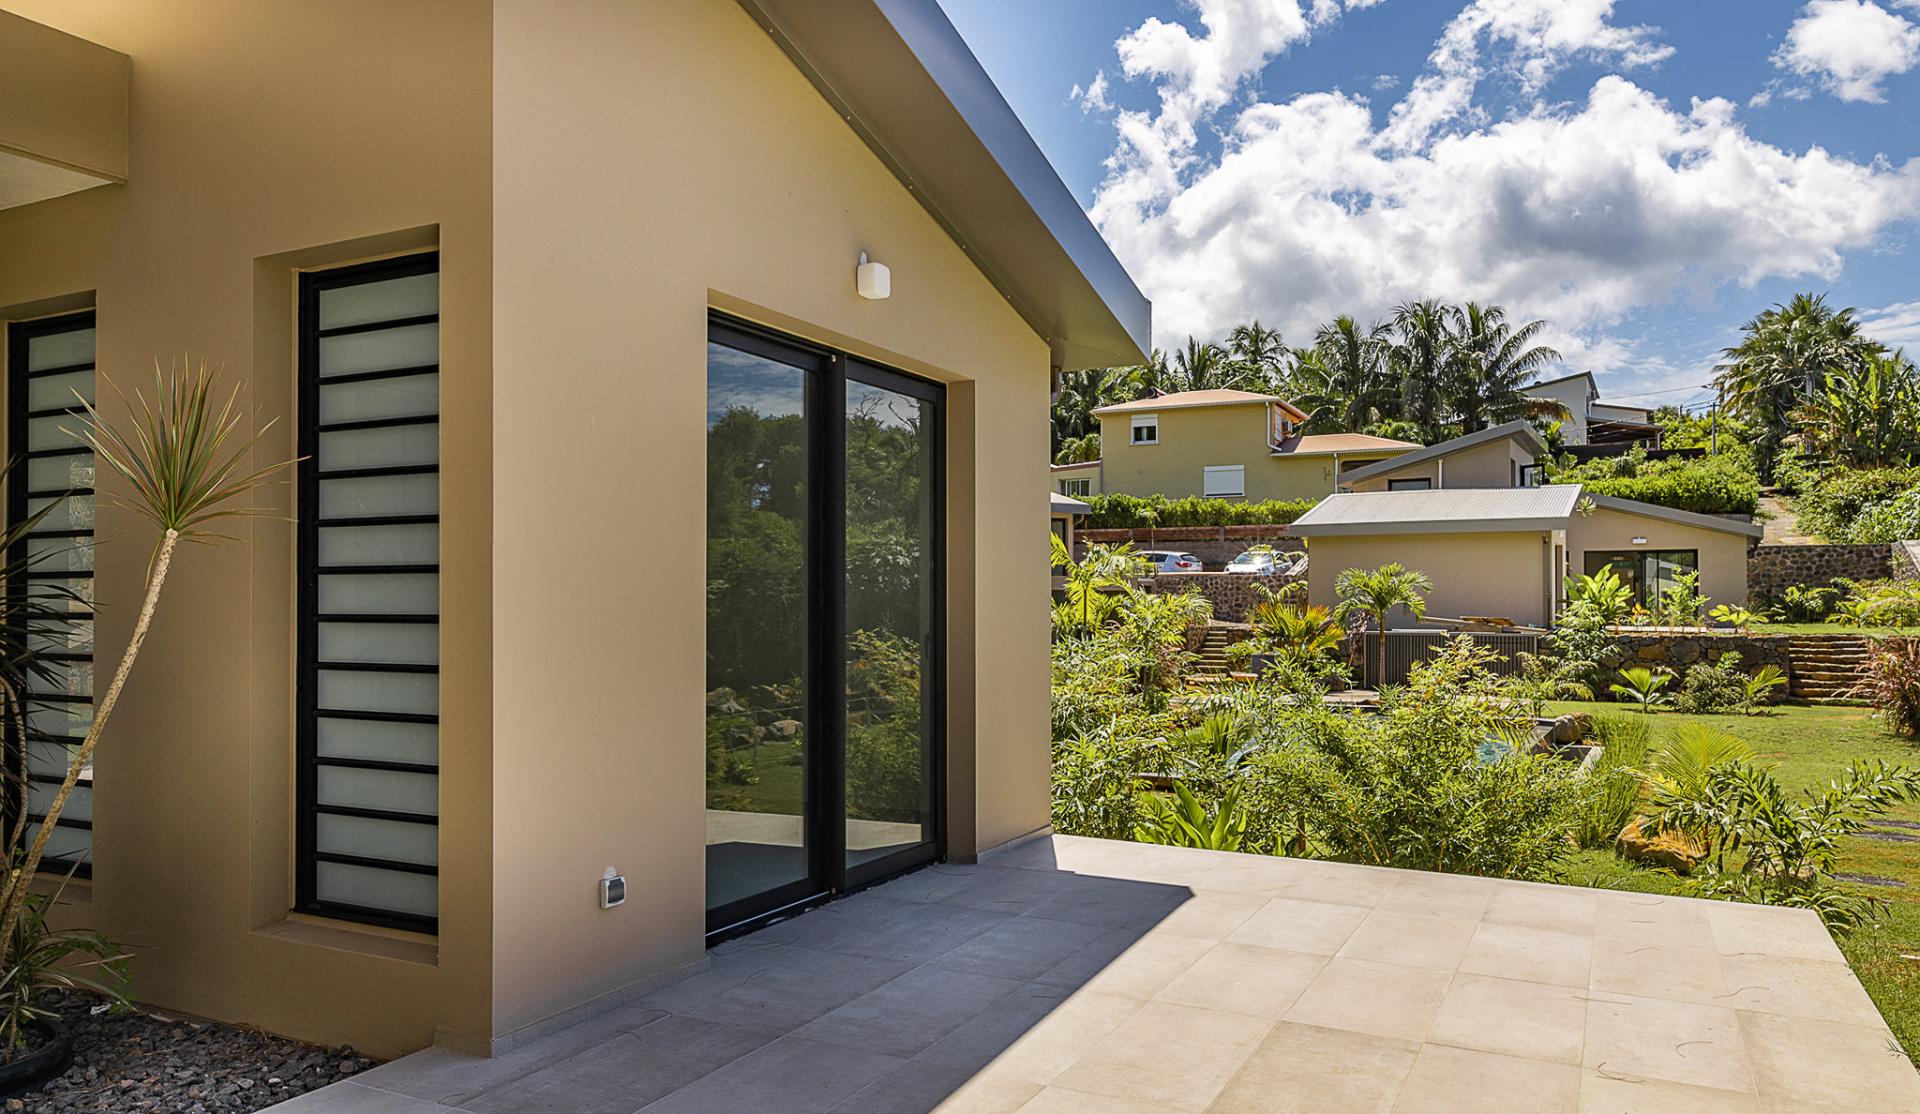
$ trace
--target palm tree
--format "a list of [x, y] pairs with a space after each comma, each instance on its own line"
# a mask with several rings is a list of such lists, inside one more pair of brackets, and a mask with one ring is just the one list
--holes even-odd
[[1294, 664], [1303, 664], [1336, 650], [1344, 637], [1344, 628], [1329, 608], [1318, 605], [1300, 607], [1281, 599], [1270, 597], [1254, 604], [1247, 612], [1248, 619], [1279, 658]]
[[1335, 590], [1341, 601], [1334, 613], [1343, 621], [1350, 615], [1365, 614], [1377, 624], [1381, 633], [1378, 676], [1384, 681], [1386, 670], [1386, 650], [1385, 635], [1390, 614], [1397, 607], [1405, 607], [1416, 621], [1425, 615], [1425, 596], [1435, 587], [1432, 580], [1426, 573], [1392, 562], [1371, 570], [1348, 568], [1337, 576]]
[[1523, 388], [1542, 371], [1562, 358], [1554, 348], [1534, 343], [1547, 324], [1539, 319], [1516, 328], [1509, 324], [1503, 307], [1470, 302], [1451, 311], [1454, 346], [1449, 368], [1450, 396], [1465, 434], [1517, 419], [1552, 414], [1565, 416], [1564, 406], [1529, 396]]
[[1793, 413], [1803, 443], [1815, 457], [1828, 462], [1870, 467], [1903, 467], [1920, 455], [1920, 375], [1902, 350], [1888, 355], [1869, 355], [1857, 365], [1834, 370], [1813, 396]]
[[1393, 334], [1388, 349], [1388, 367], [1400, 383], [1400, 417], [1421, 427], [1425, 437], [1433, 436], [1448, 405], [1448, 364], [1454, 349], [1451, 308], [1435, 298], [1403, 303], [1396, 308], [1389, 324]]
[[1760, 314], [1742, 326], [1743, 340], [1723, 350], [1723, 362], [1716, 367], [1715, 384], [1731, 413], [1752, 421], [1761, 431], [1755, 445], [1757, 462], [1763, 474], [1769, 474], [1791, 432], [1793, 412], [1823, 389], [1831, 377], [1884, 351], [1881, 346], [1863, 336], [1854, 308], [1832, 309], [1823, 295], [1803, 293]]
[[1211, 390], [1241, 388], [1252, 380], [1251, 369], [1231, 359], [1227, 350], [1211, 342], [1201, 342], [1189, 336], [1184, 349], [1176, 352], [1157, 386], [1168, 392]]
[[1308, 428], [1318, 430], [1357, 431], [1381, 418], [1396, 416], [1398, 398], [1386, 370], [1388, 326], [1379, 323], [1363, 330], [1351, 316], [1342, 315], [1318, 331], [1313, 349], [1297, 351], [1292, 384], [1296, 404], [1309, 413]]
[[1244, 372], [1248, 389], [1270, 390], [1278, 386], [1283, 377], [1288, 354], [1279, 330], [1267, 328], [1256, 319], [1234, 328], [1229, 334], [1227, 348], [1229, 360]]
[[1057, 458], [1067, 442], [1092, 435], [1097, 438], [1100, 422], [1093, 412], [1101, 407], [1134, 400], [1148, 394], [1153, 363], [1161, 358], [1156, 350], [1148, 364], [1129, 367], [1095, 369], [1063, 375], [1059, 397], [1053, 403], [1051, 414], [1053, 447]]
[[1101, 455], [1100, 433], [1096, 431], [1079, 437], [1070, 438], [1062, 442], [1054, 457], [1053, 464], [1066, 464], [1085, 463], [1099, 460]]

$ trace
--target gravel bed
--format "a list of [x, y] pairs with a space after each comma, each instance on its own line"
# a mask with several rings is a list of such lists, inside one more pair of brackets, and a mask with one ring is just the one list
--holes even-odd
[[87, 1001], [72, 998], [62, 1006], [63, 1022], [74, 1038], [74, 1063], [67, 1073], [34, 1091], [0, 1103], [3, 1111], [42, 1114], [134, 1114], [138, 1112], [201, 1114], [257, 1111], [368, 1069], [376, 1063], [347, 1047], [328, 1049], [219, 1023], [185, 1019], [143, 1009], [117, 1015], [92, 1015]]

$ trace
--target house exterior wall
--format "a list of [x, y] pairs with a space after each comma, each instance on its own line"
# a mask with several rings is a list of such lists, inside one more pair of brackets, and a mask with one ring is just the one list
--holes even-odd
[[[1237, 464], [1244, 467], [1246, 501], [1292, 500], [1322, 497], [1335, 491], [1336, 458], [1332, 455], [1275, 456], [1269, 447], [1266, 404], [1178, 407], [1159, 410], [1159, 445], [1133, 445], [1131, 439], [1132, 420], [1140, 412], [1126, 412], [1101, 417], [1102, 464], [1099, 490], [1140, 496], [1163, 495], [1175, 499], [1202, 494], [1205, 467]], [[1344, 470], [1383, 459], [1395, 454], [1372, 452], [1339, 455], [1337, 464]]]
[[[1049, 349], [750, 16], [723, 0], [570, 3], [350, 0], [294, 7], [227, 0], [4, 0], [16, 12], [133, 58], [130, 182], [0, 212], [0, 318], [98, 305], [100, 379], [137, 390], [158, 353], [220, 361], [267, 418], [293, 419], [296, 271], [429, 247], [441, 250], [441, 633], [440, 932], [435, 938], [291, 916], [294, 770], [294, 528], [291, 484], [257, 497], [268, 517], [229, 525], [242, 543], [182, 552], [145, 651], [97, 757], [96, 872], [73, 917], [137, 948], [138, 994], [153, 1004], [389, 1056], [437, 1042], [488, 1052], [695, 968], [704, 960], [704, 563], [698, 550], [660, 562], [656, 539], [703, 537], [707, 313], [719, 309], [948, 385], [948, 846], [962, 860], [1048, 824], [1047, 571], [1031, 558], [1043, 515], [1029, 485], [1045, 459]], [[99, 656], [107, 662], [127, 640], [149, 547], [133, 515], [104, 506], [98, 517]], [[858, 299], [851, 273], [861, 250], [894, 268], [892, 298]], [[636, 899], [604, 912], [594, 897], [607, 866], [625, 871]], [[292, 455], [291, 421], [279, 421], [259, 447], [262, 461]]]
[[[961, 859], [1048, 824], [1048, 569], [1034, 557], [1044, 521], [1031, 476], [1046, 464], [1049, 348], [741, 7], [717, 0], [585, 0], [565, 5], [499, 3], [494, 23], [495, 521], [495, 781], [515, 788], [495, 800], [494, 1032], [511, 1035], [701, 960], [704, 880], [704, 575], [700, 559], [655, 561], [653, 540], [703, 536], [707, 310], [713, 306], [949, 385], [949, 847]], [[552, 581], [558, 563], [592, 577], [572, 622], [555, 624], [552, 595], [524, 587]], [[893, 268], [892, 298], [869, 302], [856, 296], [851, 273], [861, 250]], [[596, 880], [609, 864], [626, 871], [640, 900], [603, 912], [592, 901]], [[587, 526], [556, 554], [550, 523]], [[603, 482], [632, 476], [674, 477], [647, 485]], [[627, 127], [608, 128], [609, 113], [631, 113]]]
[[1387, 491], [1391, 481], [1425, 477], [1435, 488], [1507, 488], [1517, 486], [1517, 467], [1534, 463], [1533, 457], [1516, 441], [1508, 437], [1503, 438], [1362, 480], [1350, 485], [1353, 491]]
[[1063, 481], [1088, 481], [1087, 494], [1098, 494], [1103, 491], [1102, 480], [1102, 465], [1100, 461], [1093, 461], [1071, 467], [1048, 466], [1048, 490], [1059, 493], [1073, 494], [1064, 490]]
[[[1393, 561], [1425, 573], [1435, 582], [1426, 604], [1426, 614], [1444, 619], [1469, 615], [1505, 617], [1521, 624], [1544, 625], [1550, 620], [1548, 596], [1551, 547], [1560, 532], [1426, 533], [1320, 536], [1309, 538], [1309, 602], [1330, 607], [1340, 602], [1335, 587], [1338, 574], [1349, 568], [1375, 568]], [[1403, 614], [1395, 623], [1403, 623], [1409, 618]]]
[[[1699, 551], [1700, 591], [1714, 604], [1744, 605], [1748, 599], [1748, 539], [1740, 535], [1598, 507], [1590, 513], [1575, 513], [1568, 528], [1570, 572], [1583, 573], [1587, 551], [1694, 550]], [[1634, 545], [1633, 538], [1645, 537], [1645, 544]]]
[[[262, 463], [292, 456], [294, 270], [437, 245], [442, 253], [441, 548], [446, 607], [442, 618], [440, 936], [436, 939], [292, 918], [294, 569], [292, 484], [264, 488], [255, 505], [272, 516], [222, 524], [240, 542], [180, 551], [145, 648], [97, 753], [93, 881], [68, 888], [71, 918], [135, 949], [136, 994], [147, 1003], [388, 1055], [426, 1044], [437, 1030], [483, 1036], [490, 1031], [492, 892], [491, 568], [490, 9], [459, 0], [263, 5], [234, 0], [4, 0], [8, 10], [132, 57], [128, 182], [0, 211], [0, 317], [21, 318], [97, 303], [99, 395], [109, 414], [122, 410], [112, 389], [150, 388], [155, 357], [218, 362], [273, 425], [256, 453]], [[97, 514], [98, 669], [106, 676], [132, 629], [152, 539], [142, 522], [104, 498]]]
[[1560, 419], [1563, 444], [1584, 445], [1588, 440], [1588, 411], [1590, 403], [1590, 381], [1584, 377], [1574, 377], [1537, 387], [1525, 388], [1525, 394], [1535, 398], [1553, 400], [1566, 408], [1567, 416]]

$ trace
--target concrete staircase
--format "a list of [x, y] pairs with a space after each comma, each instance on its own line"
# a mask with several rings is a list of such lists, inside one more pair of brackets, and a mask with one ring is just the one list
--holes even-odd
[[1792, 635], [1788, 640], [1791, 680], [1789, 692], [1792, 697], [1816, 704], [1835, 703], [1848, 699], [1850, 690], [1863, 679], [1871, 650], [1868, 640], [1862, 637], [1838, 635]]
[[1215, 623], [1209, 625], [1205, 638], [1198, 652], [1198, 660], [1194, 663], [1192, 672], [1199, 675], [1227, 676], [1235, 669], [1235, 662], [1225, 653], [1228, 646], [1244, 638], [1246, 632], [1242, 629]]

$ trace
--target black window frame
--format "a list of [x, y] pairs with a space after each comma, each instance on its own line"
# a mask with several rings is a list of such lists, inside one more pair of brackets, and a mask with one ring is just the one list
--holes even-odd
[[[317, 731], [322, 716], [402, 723], [434, 722], [437, 731], [439, 714], [328, 710], [318, 707], [319, 576], [319, 436], [325, 432], [441, 423], [441, 407], [437, 401], [432, 415], [320, 423], [319, 342], [323, 337], [440, 321], [441, 312], [323, 329], [317, 327], [321, 290], [440, 272], [438, 251], [434, 250], [300, 274], [296, 326], [298, 345], [297, 545], [296, 858], [294, 911], [312, 915], [430, 934], [437, 933], [438, 918], [318, 899], [317, 866], [323, 861], [439, 877], [439, 854], [432, 865], [318, 850], [318, 818], [322, 813], [438, 825], [440, 816], [318, 803], [318, 773], [321, 766], [432, 774], [438, 779], [441, 762], [429, 764], [320, 756]], [[354, 382], [438, 372], [441, 364], [436, 363], [326, 377], [328, 383]], [[440, 561], [427, 565], [359, 565], [326, 570], [356, 574], [438, 574]], [[329, 471], [324, 478], [440, 473], [436, 464]], [[328, 520], [330, 525], [440, 525], [437, 514]], [[431, 616], [413, 614], [329, 615], [325, 619], [396, 623], [441, 623], [439, 607]], [[439, 655], [434, 665], [362, 664], [355, 667], [371, 672], [439, 673]]]
[[1416, 477], [1414, 478], [1391, 479], [1387, 480], [1387, 491], [1421, 491], [1433, 489], [1433, 480], [1428, 477]]
[[1680, 554], [1690, 554], [1693, 562], [1688, 571], [1699, 573], [1699, 549], [1674, 549], [1670, 550], [1636, 549], [1631, 551], [1615, 550], [1587, 550], [1582, 556], [1584, 575], [1593, 576], [1610, 566], [1632, 590], [1635, 604], [1642, 607], [1650, 607], [1656, 596], [1648, 595], [1650, 565], [1657, 559]]
[[[805, 373], [808, 474], [807, 650], [803, 684], [807, 693], [806, 738], [822, 741], [821, 754], [807, 769], [805, 828], [810, 878], [706, 910], [706, 942], [709, 947], [755, 930], [805, 907], [872, 886], [921, 866], [945, 860], [947, 852], [948, 668], [948, 531], [947, 406], [944, 386], [718, 312], [709, 312], [707, 340], [798, 368]], [[846, 819], [846, 477], [845, 456], [846, 384], [850, 378], [931, 404], [930, 613], [924, 689], [929, 695], [925, 776], [932, 838], [884, 857], [849, 867], [843, 843]]]
[[[32, 339], [97, 328], [97, 310], [89, 309], [6, 324], [7, 412], [5, 435], [9, 458], [18, 461], [18, 475], [8, 477], [5, 516], [9, 525], [26, 520], [31, 499], [59, 496], [94, 495], [97, 488], [28, 491], [28, 460], [34, 456], [92, 452], [88, 449], [61, 449], [32, 454], [27, 450], [30, 419], [67, 414], [80, 423], [85, 411], [79, 405], [34, 411], [29, 408], [29, 381], [34, 378], [85, 371], [95, 371], [96, 395], [98, 382], [97, 359], [89, 362], [27, 372], [28, 348]], [[0, 821], [9, 827], [27, 805], [27, 783], [60, 784], [65, 779], [28, 773], [26, 751], [28, 738], [13, 726], [6, 728], [5, 752], [10, 788], [0, 812]], [[92, 877], [94, 848], [90, 836], [86, 857], [77, 862], [66, 858], [48, 860], [71, 870], [75, 877]], [[97, 666], [95, 653], [52, 652], [43, 655], [48, 661], [84, 661]], [[33, 532], [31, 537], [97, 538], [96, 529]], [[54, 826], [92, 832], [93, 821], [62, 815]], [[96, 580], [93, 570], [44, 574], [44, 579]], [[26, 560], [28, 539], [24, 536], [7, 552], [9, 564]], [[92, 609], [74, 614], [73, 619], [97, 624], [97, 587]], [[27, 588], [25, 581], [7, 585], [8, 602], [18, 600]], [[45, 741], [76, 745], [85, 740], [68, 736], [40, 736]], [[93, 778], [77, 783], [92, 788]], [[28, 812], [29, 821], [42, 818]]]

